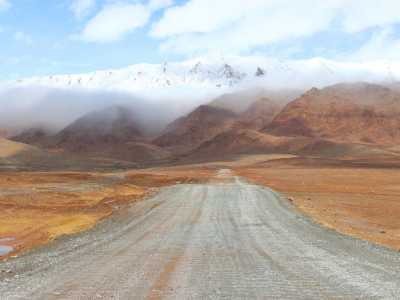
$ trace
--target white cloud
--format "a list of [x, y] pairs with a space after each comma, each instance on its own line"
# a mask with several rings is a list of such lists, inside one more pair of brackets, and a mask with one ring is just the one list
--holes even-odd
[[80, 19], [86, 16], [95, 8], [96, 4], [96, 0], [72, 0], [72, 2], [70, 8], [76, 18]]
[[[184, 5], [171, 8], [166, 11], [163, 17], [153, 28], [151, 34], [155, 37], [168, 39], [162, 46], [164, 50], [181, 53], [192, 53], [196, 50], [219, 51], [232, 51], [241, 52], [260, 45], [282, 41], [287, 39], [311, 35], [317, 32], [328, 28], [335, 15], [330, 1], [319, 1], [305, 0], [301, 1], [281, 0], [254, 0], [244, 2], [240, 0], [191, 0]], [[304, 9], [312, 4], [314, 9]]]
[[92, 42], [110, 42], [119, 40], [136, 29], [145, 25], [149, 20], [151, 13], [145, 6], [140, 4], [120, 3], [114, 3], [104, 6], [100, 12], [86, 24], [81, 36], [84, 40]]
[[163, 39], [161, 50], [183, 54], [195, 54], [199, 52], [223, 52], [238, 53], [262, 46], [303, 37], [307, 37], [331, 28], [333, 24], [338, 24], [339, 29], [345, 34], [349, 34], [375, 27], [381, 27], [400, 22], [400, 0], [326, 0], [322, 1], [308, 0], [253, 0], [249, 1], [237, 0], [189, 0], [185, 4], [167, 9], [161, 19], [154, 24], [150, 34], [156, 38]]
[[393, 28], [387, 28], [377, 32], [364, 44], [357, 50], [346, 57], [347, 60], [365, 61], [374, 60], [379, 60], [383, 58], [387, 60], [400, 60], [400, 39], [395, 37]]
[[14, 39], [19, 42], [21, 42], [27, 45], [31, 45], [33, 44], [33, 40], [31, 36], [30, 35], [26, 33], [21, 31], [16, 31], [14, 35]]
[[350, 0], [342, 2], [338, 0], [339, 6], [341, 10], [340, 13], [344, 15], [343, 26], [346, 31], [350, 33], [358, 32], [372, 27], [389, 25], [400, 22], [400, 0]]
[[8, 0], [0, 0], [0, 11], [3, 10], [8, 9], [11, 5]]
[[126, 1], [108, 0], [107, 4], [90, 20], [88, 22], [82, 32], [78, 36], [80, 39], [91, 42], [99, 42], [103, 43], [112, 42], [122, 39], [127, 35], [144, 26], [148, 23], [153, 13], [158, 10], [171, 6], [175, 2], [172, 0], [150, 0], [145, 4], [141, 3], [138, 1]]

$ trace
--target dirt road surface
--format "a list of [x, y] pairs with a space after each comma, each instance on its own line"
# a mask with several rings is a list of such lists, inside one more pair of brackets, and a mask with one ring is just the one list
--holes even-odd
[[[246, 183], [233, 176], [231, 181], [206, 184], [177, 185], [163, 189], [157, 196], [134, 205], [127, 210], [99, 225], [96, 229], [81, 235], [59, 241], [25, 256], [0, 264], [0, 299], [214, 299], [398, 299], [400, 292], [400, 254], [363, 241], [344, 236], [320, 227], [298, 213], [289, 203], [274, 192], [266, 188]], [[227, 172], [222, 172], [222, 176], [229, 176]]]

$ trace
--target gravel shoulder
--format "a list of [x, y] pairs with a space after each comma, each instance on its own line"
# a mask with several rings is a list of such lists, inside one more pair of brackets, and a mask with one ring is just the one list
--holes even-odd
[[94, 230], [73, 237], [65, 238], [17, 259], [0, 263], [0, 299], [225, 299], [396, 299], [400, 293], [400, 254], [396, 252], [322, 228], [300, 214], [285, 200], [272, 190], [233, 178], [228, 182], [203, 184], [183, 184], [161, 189], [159, 194], [147, 200], [139, 202], [98, 225]]

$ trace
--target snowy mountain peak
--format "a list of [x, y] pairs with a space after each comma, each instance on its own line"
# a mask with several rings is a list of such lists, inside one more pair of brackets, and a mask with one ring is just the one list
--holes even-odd
[[122, 69], [99, 71], [83, 74], [38, 77], [3, 83], [2, 85], [15, 87], [36, 85], [63, 89], [74, 88], [116, 90], [141, 93], [153, 92], [158, 89], [182, 88], [214, 90], [238, 88], [249, 85], [275, 88], [290, 87], [296, 88], [301, 87], [316, 86], [320, 87], [340, 82], [357, 81], [396, 81], [400, 79], [400, 62], [389, 62], [385, 61], [377, 62], [357, 63], [332, 61], [321, 58], [316, 58], [305, 60], [281, 60], [264, 57], [227, 57], [225, 58], [201, 58], [178, 62], [165, 62], [161, 64], [137, 64]]

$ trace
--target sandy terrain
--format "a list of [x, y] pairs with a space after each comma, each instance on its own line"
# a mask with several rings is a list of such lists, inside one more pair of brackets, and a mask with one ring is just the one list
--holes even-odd
[[389, 247], [396, 250], [400, 250], [400, 189], [400, 160], [395, 157], [378, 156], [361, 158], [331, 159], [312, 157], [307, 158], [284, 154], [263, 154], [259, 155], [243, 155], [233, 161], [223, 161], [190, 165], [185, 167], [165, 168], [163, 173], [167, 174], [173, 170], [181, 172], [191, 172], [191, 176], [196, 176], [197, 169], [214, 170], [221, 168], [231, 168], [239, 175], [255, 183], [270, 187], [287, 196], [299, 209], [319, 223], [343, 233]]
[[[198, 173], [194, 180], [194, 174], [187, 171], [171, 171], [167, 174], [162, 171], [135, 171], [124, 173], [113, 173], [109, 174], [91, 173], [15, 172], [0, 173], [0, 259], [9, 256], [14, 256], [18, 253], [47, 243], [63, 235], [74, 234], [91, 228], [99, 221], [109, 216], [123, 205], [142, 199], [148, 195], [154, 193], [157, 188], [179, 182], [188, 182], [201, 179], [202, 174]], [[13, 247], [9, 251], [5, 251], [5, 247]]]
[[354, 162], [327, 161], [316, 159], [288, 158], [250, 165], [235, 167], [235, 172], [253, 182], [270, 187], [288, 196], [295, 206], [318, 222], [326, 226], [347, 234], [400, 250], [400, 192], [400, 169], [393, 164], [393, 168], [388, 168], [387, 163], [381, 166], [375, 161], [371, 167], [366, 164], [362, 167], [352, 166], [359, 164]]
[[368, 161], [307, 159], [290, 155], [272, 154], [244, 156], [234, 161], [223, 161], [204, 164], [136, 170], [126, 172], [114, 173], [2, 172], [0, 176], [0, 247], [13, 247], [15, 251], [10, 252], [0, 249], [0, 256], [13, 255], [19, 252], [44, 244], [66, 234], [72, 234], [92, 228], [97, 222], [109, 216], [122, 205], [141, 199], [154, 192], [160, 187], [180, 183], [209, 182], [216, 170], [223, 168], [231, 168], [239, 175], [253, 182], [270, 187], [288, 196], [293, 204], [316, 221], [326, 226], [344, 233], [400, 250], [400, 189], [398, 183], [400, 179], [399, 165], [391, 161]]
[[20, 153], [24, 151], [35, 151], [34, 147], [23, 144], [17, 143], [0, 137], [0, 158], [7, 158]]
[[219, 299], [394, 299], [400, 292], [400, 257], [398, 253], [330, 231], [317, 225], [301, 215], [295, 208], [270, 189], [248, 184], [236, 178], [229, 179], [229, 171], [218, 172], [216, 183], [200, 184], [181, 184], [162, 189], [155, 197], [136, 203], [91, 231], [77, 238], [59, 241], [50, 247], [1, 265], [10, 272], [0, 273], [0, 294], [7, 299]]

